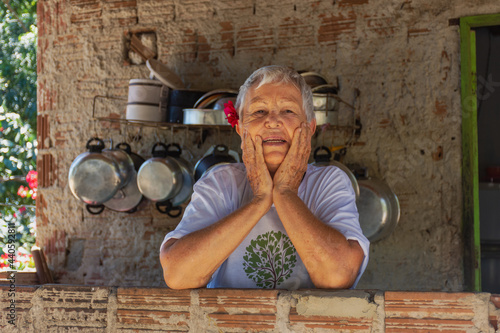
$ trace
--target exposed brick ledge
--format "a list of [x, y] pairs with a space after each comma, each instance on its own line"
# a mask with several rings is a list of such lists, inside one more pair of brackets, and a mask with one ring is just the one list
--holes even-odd
[[365, 332], [440, 331], [495, 332], [500, 318], [500, 295], [480, 293], [411, 292], [363, 290], [326, 291], [322, 290], [285, 291], [279, 290], [223, 289], [172, 290], [165, 288], [100, 287], [53, 284], [40, 286], [15, 286], [15, 303], [9, 293], [9, 286], [0, 286], [2, 314], [0, 324], [1, 331], [13, 331], [6, 314], [13, 313], [9, 304], [15, 304], [16, 327], [18, 332], [53, 332], [77, 330], [87, 332], [154, 331], [159, 332], [175, 331], [206, 332], [287, 332], [334, 331]]

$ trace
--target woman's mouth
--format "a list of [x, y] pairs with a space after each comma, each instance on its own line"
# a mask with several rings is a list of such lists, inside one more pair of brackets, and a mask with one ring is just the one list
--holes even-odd
[[281, 138], [267, 138], [263, 140], [263, 144], [270, 145], [281, 145], [287, 143], [287, 141]]

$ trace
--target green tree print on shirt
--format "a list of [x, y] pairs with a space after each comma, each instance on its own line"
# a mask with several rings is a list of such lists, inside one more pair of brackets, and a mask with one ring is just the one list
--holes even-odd
[[270, 231], [260, 235], [256, 239], [252, 240], [247, 248], [244, 257], [243, 267], [248, 278], [254, 281], [258, 287], [265, 288], [275, 288], [289, 278], [297, 261], [296, 250], [287, 235], [281, 232]]

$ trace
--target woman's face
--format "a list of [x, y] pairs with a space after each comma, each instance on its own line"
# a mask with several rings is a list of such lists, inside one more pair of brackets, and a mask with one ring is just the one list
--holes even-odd
[[[254, 142], [257, 135], [262, 138], [264, 158], [269, 169], [272, 173], [279, 167], [287, 153], [291, 145], [295, 129], [303, 123], [307, 123], [307, 118], [303, 106], [301, 93], [293, 84], [265, 84], [257, 89], [253, 88], [249, 89], [243, 107], [242, 116], [237, 127], [238, 134], [242, 137], [246, 129]], [[313, 133], [315, 129], [315, 119], [309, 125]]]

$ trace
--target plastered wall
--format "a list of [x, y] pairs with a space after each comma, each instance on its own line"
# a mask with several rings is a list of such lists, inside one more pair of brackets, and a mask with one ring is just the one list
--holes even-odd
[[[131, 32], [154, 32], [157, 58], [179, 75], [189, 88], [205, 90], [224, 88], [237, 89], [252, 71], [264, 65], [279, 64], [319, 72], [340, 88], [339, 95], [356, 108], [354, 112], [343, 103], [340, 109], [340, 123], [349, 125], [355, 116], [363, 125], [354, 145], [348, 149], [345, 161], [367, 167], [371, 176], [385, 180], [399, 197], [402, 217], [393, 235], [371, 246], [371, 260], [358, 288], [459, 291], [464, 288], [461, 224], [461, 125], [458, 27], [453, 19], [465, 16], [500, 12], [500, 3], [496, 0], [469, 1], [425, 0], [419, 1], [367, 0], [307, 1], [215, 1], [139, 0], [117, 1], [91, 0], [39, 0], [38, 9], [38, 123], [40, 188], [37, 206], [37, 241], [44, 249], [58, 282], [115, 286], [164, 286], [158, 259], [158, 248], [164, 236], [178, 221], [157, 212], [151, 203], [145, 202], [135, 214], [106, 211], [97, 217], [88, 214], [81, 203], [71, 195], [66, 180], [71, 161], [85, 150], [86, 140], [95, 135], [118, 142], [124, 140], [131, 143], [133, 150], [147, 157], [154, 141], [179, 142], [185, 149], [187, 158], [196, 162], [211, 145], [223, 141], [238, 150], [239, 137], [233, 131], [211, 131], [204, 142], [200, 130], [155, 130], [92, 120], [93, 98], [97, 95], [127, 96], [129, 79], [148, 77], [149, 72], [144, 64], [136, 65], [127, 48]], [[344, 144], [352, 132], [326, 129], [315, 138], [313, 144]], [[123, 117], [124, 105], [104, 104], [98, 107], [99, 116]]]

